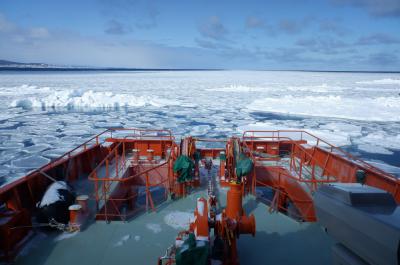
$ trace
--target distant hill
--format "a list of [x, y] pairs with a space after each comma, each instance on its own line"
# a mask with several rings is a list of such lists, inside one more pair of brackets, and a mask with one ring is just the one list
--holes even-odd
[[187, 69], [181, 68], [183, 69], [175, 68], [136, 68], [114, 67], [102, 67], [82, 66], [60, 65], [56, 65], [41, 63], [26, 63], [16, 62], [5, 60], [0, 60], [0, 71], [190, 71], [213, 70], [221, 70], [219, 69]]
[[16, 62], [5, 60], [1, 60], [0, 58], [0, 69], [5, 68], [40, 68], [57, 67], [55, 66], [42, 63], [26, 63]]
[[17, 64], [21, 64], [23, 63], [11, 62], [13, 61], [1, 60], [0, 58], [0, 65], [8, 65]]

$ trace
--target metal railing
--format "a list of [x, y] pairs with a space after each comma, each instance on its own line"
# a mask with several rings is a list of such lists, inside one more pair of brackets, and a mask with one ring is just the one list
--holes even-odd
[[[354, 156], [340, 148], [331, 144], [328, 142], [306, 131], [302, 130], [250, 130], [243, 132], [242, 139], [244, 141], [254, 141], [255, 139], [261, 140], [268, 137], [272, 141], [276, 141], [281, 138], [285, 137], [291, 141], [304, 140], [313, 145], [340, 156], [343, 158], [353, 162], [361, 168], [370, 170], [370, 171], [390, 179], [398, 181], [395, 176], [369, 164], [361, 159]], [[294, 138], [289, 135], [297, 135], [300, 137]]]
[[16, 185], [21, 182], [25, 181], [26, 179], [42, 173], [55, 167], [69, 159], [79, 154], [97, 146], [104, 143], [107, 137], [104, 137], [108, 134], [111, 135], [112, 129], [107, 129], [74, 148], [48, 163], [35, 170], [31, 172], [23, 178], [20, 178], [12, 182], [11, 182], [0, 188], [0, 192], [5, 192], [10, 189], [11, 189]]
[[[290, 160], [288, 161], [290, 173], [296, 173], [296, 175], [292, 174], [286, 174], [286, 177], [293, 179], [300, 182], [309, 183], [320, 183], [333, 182], [337, 181], [333, 173], [324, 165], [320, 165], [319, 161], [311, 154], [300, 144], [290, 138], [286, 137], [270, 136], [272, 137], [266, 136], [262, 139], [272, 139], [276, 141], [285, 141], [291, 144], [292, 146], [290, 154]], [[314, 169], [311, 173], [309, 177], [305, 178], [303, 173], [305, 166], [304, 156], [308, 157], [308, 163], [314, 165], [313, 169], [316, 164], [322, 168], [323, 173], [327, 173], [324, 180], [324, 174], [322, 174], [318, 177], [316, 177]], [[266, 165], [262, 164], [263, 160], [255, 157], [253, 152], [249, 152], [250, 156], [255, 166], [256, 164], [264, 166]], [[249, 150], [251, 149], [244, 140], [242, 145]], [[300, 161], [298, 166], [296, 164], [299, 158], [300, 156]], [[300, 152], [295, 152], [295, 149], [300, 150]]]
[[[128, 182], [141, 177], [145, 178], [146, 209], [150, 208], [155, 211], [153, 199], [151, 195], [151, 189], [155, 187], [170, 187], [172, 182], [173, 174], [171, 167], [171, 163], [177, 156], [176, 152], [178, 148], [170, 131], [162, 130], [136, 130], [136, 133], [123, 137], [109, 152], [109, 153], [88, 176], [89, 180], [94, 182], [94, 197], [96, 201], [97, 216], [103, 216], [106, 220], [110, 217], [120, 217], [123, 221], [127, 214], [121, 213], [119, 208], [119, 204], [133, 200], [139, 196], [139, 193], [129, 195], [122, 198], [113, 198], [112, 193], [117, 185], [122, 184], [129, 186]], [[154, 139], [159, 140], [171, 140], [170, 152], [166, 161], [154, 165], [147, 169], [141, 170], [137, 174], [130, 175], [128, 170], [130, 166], [127, 156], [126, 143], [129, 139], [142, 140]], [[160, 177], [161, 181], [154, 183], [150, 178], [150, 174], [156, 174]], [[167, 132], [165, 136], [158, 134], [158, 136], [154, 135], [145, 135], [149, 132]], [[159, 169], [167, 167], [167, 177], [162, 176]], [[108, 203], [112, 205], [114, 211], [109, 212]], [[167, 189], [165, 189], [165, 196], [167, 196]], [[111, 172], [110, 167], [115, 173]], [[115, 166], [111, 167], [112, 163]], [[102, 207], [99, 206], [103, 203]]]

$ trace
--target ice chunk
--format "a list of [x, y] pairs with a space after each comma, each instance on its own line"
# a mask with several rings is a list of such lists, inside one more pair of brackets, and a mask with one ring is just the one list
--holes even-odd
[[120, 128], [124, 126], [120, 122], [116, 121], [118, 122], [97, 122], [93, 125], [96, 127], [105, 129], [108, 128]]
[[[100, 131], [106, 127], [116, 127], [171, 128], [178, 141], [180, 137], [190, 134], [211, 137], [229, 136], [239, 134], [246, 129], [311, 129], [314, 134], [338, 145], [350, 145], [354, 148], [388, 154], [400, 149], [399, 126], [399, 75], [387, 73], [383, 74], [332, 73], [247, 71], [195, 71], [184, 72], [90, 73], [58, 73], [34, 75], [24, 73], [14, 74], [3, 73], [0, 78], [0, 166], [8, 165], [3, 170], [12, 179], [23, 175], [32, 168], [15, 167], [11, 160], [18, 159], [15, 165], [20, 166], [18, 160], [27, 156], [20, 156], [30, 149], [30, 156], [50, 158], [54, 158], [82, 143], [88, 136]], [[32, 145], [48, 145], [55, 148], [42, 150], [27, 146]], [[288, 113], [297, 117], [282, 114]]]
[[5, 122], [0, 124], [0, 129], [13, 129], [11, 130], [15, 129], [15, 127], [20, 123], [12, 121], [11, 121], [7, 121]]
[[207, 132], [212, 128], [208, 125], [199, 125], [197, 126], [193, 126], [191, 129], [191, 130], [190, 134], [194, 136], [199, 136], [207, 134]]
[[272, 122], [255, 122], [257, 123], [253, 123], [240, 126], [237, 128], [239, 132], [250, 131], [261, 131], [280, 130], [287, 130], [296, 129], [296, 128], [288, 126], [282, 125]]
[[27, 147], [26, 146], [23, 150], [26, 152], [31, 153], [38, 153], [45, 150], [50, 148], [52, 146], [45, 144], [36, 144], [38, 145], [34, 145]]
[[34, 96], [21, 99], [17, 99], [11, 102], [11, 107], [20, 107], [25, 109], [38, 108], [65, 108], [69, 109], [80, 108], [95, 108], [118, 109], [123, 106], [138, 107], [149, 105], [157, 107], [161, 107], [169, 105], [178, 105], [179, 101], [158, 98], [154, 96], [150, 97], [144, 96], [135, 96], [131, 94], [115, 94], [109, 91], [99, 91], [89, 90], [77, 93], [77, 90], [60, 90], [58, 91], [53, 91], [46, 96], [36, 97]]
[[212, 88], [206, 89], [206, 91], [210, 91], [227, 92], [257, 92], [266, 90], [269, 88], [263, 87], [255, 87], [240, 85], [231, 85], [224, 87]]
[[400, 121], [400, 115], [396, 115], [395, 113], [400, 113], [400, 97], [386, 97], [364, 98], [352, 98], [337, 96], [310, 96], [296, 97], [289, 95], [276, 98], [268, 98], [258, 99], [248, 106], [248, 110], [253, 111], [261, 111], [294, 115], [308, 116], [331, 117], [348, 119], [374, 121]]
[[11, 140], [3, 142], [0, 146], [0, 149], [5, 149], [20, 148], [24, 147], [24, 144], [21, 142], [14, 141], [12, 140]]
[[[351, 140], [349, 135], [347, 132], [337, 131], [322, 130], [316, 129], [307, 129], [307, 133], [308, 132], [329, 143], [335, 146], [342, 146], [351, 145]], [[308, 143], [313, 145], [317, 144], [317, 140], [312, 138], [308, 138]]]
[[21, 100], [17, 100], [14, 104], [16, 104], [13, 106], [18, 107], [19, 107], [23, 109], [28, 110], [32, 109], [33, 105], [32, 101], [28, 99], [19, 99]]
[[344, 133], [349, 135], [355, 137], [361, 136], [361, 133], [362, 127], [358, 125], [350, 123], [351, 122], [330, 122], [330, 123], [319, 125], [319, 128], [324, 129], [325, 129], [339, 133], [344, 134]]
[[400, 85], [400, 79], [385, 78], [383, 79], [370, 80], [364, 81], [359, 81], [355, 83], [359, 84], [376, 85]]
[[357, 146], [359, 150], [369, 153], [375, 154], [379, 154], [392, 155], [393, 153], [393, 152], [381, 146], [372, 144], [360, 144]]
[[373, 166], [374, 166], [386, 172], [394, 175], [400, 178], [400, 167], [393, 166], [385, 163], [381, 161], [366, 161]]
[[50, 160], [41, 156], [35, 155], [30, 155], [32, 156], [23, 157], [12, 161], [12, 165], [15, 167], [22, 168], [37, 168], [42, 166], [50, 162]]
[[53, 149], [46, 151], [45, 151], [41, 154], [45, 157], [52, 159], [57, 158], [66, 153], [71, 149], [69, 148], [56, 148], [58, 149]]
[[371, 153], [392, 154], [392, 151], [387, 149], [400, 150], [400, 134], [394, 135], [388, 133], [384, 131], [377, 132], [375, 131], [354, 140], [354, 143], [357, 144], [360, 149], [366, 152]]

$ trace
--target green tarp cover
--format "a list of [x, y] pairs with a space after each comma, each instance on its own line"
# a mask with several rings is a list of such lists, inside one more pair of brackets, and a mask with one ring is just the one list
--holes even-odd
[[238, 158], [236, 162], [236, 174], [239, 179], [244, 176], [251, 172], [251, 171], [253, 167], [253, 163], [251, 159], [245, 155], [246, 154], [241, 153]]
[[195, 160], [197, 162], [201, 160], [201, 156], [200, 151], [196, 150], [196, 151], [193, 156], [193, 157]]
[[196, 241], [194, 234], [189, 234], [189, 238], [185, 240], [182, 246], [178, 248], [175, 256], [176, 262], [177, 265], [205, 265], [209, 264], [208, 262], [209, 248], [209, 243], [205, 241]]
[[173, 169], [174, 172], [179, 174], [178, 178], [178, 182], [182, 183], [188, 180], [191, 180], [192, 178], [192, 174], [194, 166], [194, 163], [192, 159], [187, 156], [183, 155], [177, 158], [174, 164]]

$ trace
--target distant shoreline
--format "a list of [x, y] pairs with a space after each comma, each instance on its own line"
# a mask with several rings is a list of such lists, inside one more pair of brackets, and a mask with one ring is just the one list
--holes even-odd
[[0, 67], [0, 72], [12, 72], [10, 71], [18, 72], [105, 72], [145, 72], [158, 71], [162, 72], [173, 71], [233, 71], [252, 71], [287, 72], [311, 72], [334, 73], [379, 73], [396, 74], [400, 73], [400, 71], [366, 71], [358, 70], [360, 71], [340, 70], [301, 70], [279, 69], [270, 69], [272, 70], [264, 69], [187, 69], [181, 68], [177, 69], [159, 68], [142, 68], [144, 69], [136, 68], [78, 68], [46, 67], [41, 68], [25, 67]]
[[0, 72], [3, 71], [64, 71], [62, 72], [69, 71], [125, 71], [129, 72], [146, 71], [221, 71], [225, 69], [166, 69], [154, 68], [156, 69], [148, 68], [144, 69], [132, 68], [60, 68], [58, 67], [54, 68], [48, 67], [50, 68], [39, 68], [19, 67], [0, 67]]

